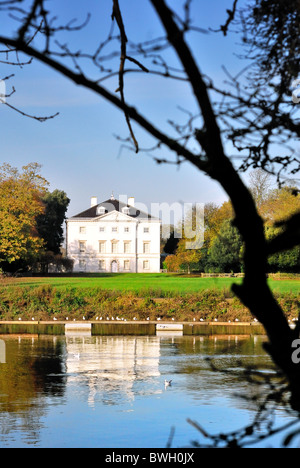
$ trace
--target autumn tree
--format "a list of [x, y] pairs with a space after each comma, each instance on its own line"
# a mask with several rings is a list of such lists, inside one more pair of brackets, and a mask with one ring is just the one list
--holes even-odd
[[41, 200], [45, 194], [48, 183], [40, 174], [40, 167], [36, 162], [23, 167], [21, 172], [17, 169], [8, 164], [3, 164], [0, 168], [0, 259], [1, 265], [6, 265], [11, 264], [18, 265], [31, 261], [38, 256], [42, 249], [44, 244], [37, 231], [36, 217], [44, 212], [44, 206]]

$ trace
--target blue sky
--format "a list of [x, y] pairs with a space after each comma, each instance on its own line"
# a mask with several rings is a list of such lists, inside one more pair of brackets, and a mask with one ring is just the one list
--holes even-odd
[[[228, 198], [217, 184], [188, 164], [182, 165], [179, 169], [170, 165], [158, 165], [148, 156], [142, 153], [137, 155], [120, 147], [120, 143], [114, 136], [128, 137], [128, 132], [123, 114], [93, 93], [78, 87], [45, 66], [36, 61], [20, 70], [2, 66], [1, 75], [15, 73], [15, 77], [8, 84], [16, 87], [17, 93], [11, 98], [10, 103], [28, 113], [44, 116], [60, 112], [58, 117], [43, 124], [21, 116], [4, 106], [0, 105], [0, 116], [2, 140], [1, 160], [17, 167], [36, 161], [42, 165], [42, 174], [50, 183], [50, 190], [57, 188], [65, 191], [71, 200], [68, 215], [73, 215], [89, 206], [91, 196], [97, 196], [100, 201], [108, 198], [111, 193], [133, 196], [139, 201], [148, 205], [152, 202], [176, 202], [221, 203]], [[167, 119], [185, 117], [178, 110], [178, 104], [187, 109], [193, 109], [190, 93], [181, 83], [152, 78], [136, 74], [126, 78], [126, 96], [129, 103], [137, 107], [159, 127], [171, 131]], [[104, 38], [110, 27], [111, 0], [87, 0], [83, 3], [79, 0], [54, 0], [50, 4], [62, 19], [85, 18], [86, 11], [95, 12], [90, 24], [83, 32], [72, 34], [72, 44], [82, 50], [90, 50], [98, 44], [99, 30]], [[240, 70], [243, 66], [233, 53], [238, 51], [238, 36], [234, 35], [225, 39], [221, 34], [210, 33], [206, 35], [198, 34], [191, 37], [194, 52], [202, 70], [220, 84], [225, 77], [220, 66], [225, 65], [233, 72]], [[148, 0], [120, 0], [128, 37], [132, 40], [150, 39], [160, 33], [159, 25]], [[232, 0], [194, 0], [193, 17], [200, 27], [216, 29], [227, 20], [226, 8], [232, 8]], [[149, 145], [149, 139], [140, 128], [133, 125], [141, 147]], [[118, 86], [117, 77], [109, 85], [113, 90]], [[173, 0], [170, 5], [181, 5], [183, 1]], [[12, 23], [7, 22], [5, 28], [11, 31]], [[168, 156], [167, 150], [163, 155]]]

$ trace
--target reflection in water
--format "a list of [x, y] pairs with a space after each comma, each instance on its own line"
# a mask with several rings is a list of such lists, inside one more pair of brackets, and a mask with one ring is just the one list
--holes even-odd
[[[274, 371], [271, 361], [262, 348], [263, 337], [259, 336], [168, 336], [65, 336], [8, 336], [1, 336], [6, 346], [6, 364], [0, 364], [0, 447], [22, 447], [32, 445], [36, 447], [165, 447], [171, 426], [176, 426], [177, 447], [197, 437], [193, 429], [187, 425], [186, 418], [191, 417], [218, 431], [238, 428], [254, 415], [255, 405], [240, 398], [243, 393], [250, 395], [259, 389], [250, 386], [244, 377], [244, 367], [254, 366], [263, 373], [272, 375]], [[213, 371], [209, 359], [213, 359], [214, 365], [218, 368], [231, 371], [225, 374]], [[172, 379], [172, 386], [165, 388], [164, 380]]]
[[[84, 337], [68, 336], [66, 340], [67, 357], [66, 364], [68, 382], [79, 385], [84, 385], [88, 387], [88, 403], [93, 406], [96, 395], [100, 395], [104, 404], [116, 404], [124, 399], [131, 401], [142, 392], [147, 395], [147, 388], [152, 389], [155, 384], [153, 380], [160, 375], [159, 370], [160, 344], [158, 337]], [[143, 389], [134, 385], [139, 381], [144, 383]]]

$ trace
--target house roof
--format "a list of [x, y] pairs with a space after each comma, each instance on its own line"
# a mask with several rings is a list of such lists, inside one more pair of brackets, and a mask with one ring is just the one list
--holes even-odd
[[102, 215], [97, 214], [97, 209], [100, 207], [105, 207], [105, 214], [115, 211], [122, 212], [123, 208], [127, 207], [130, 209], [127, 215], [133, 218], [141, 219], [154, 220], [158, 220], [158, 218], [154, 217], [149, 214], [145, 212], [141, 211], [134, 207], [119, 201], [115, 199], [110, 199], [91, 207], [88, 209], [70, 218], [70, 219], [91, 218], [89, 219], [97, 218]]

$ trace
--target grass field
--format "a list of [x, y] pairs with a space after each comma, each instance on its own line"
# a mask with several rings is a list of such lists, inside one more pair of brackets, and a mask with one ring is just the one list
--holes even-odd
[[[140, 295], [149, 291], [164, 294], [170, 293], [175, 295], [179, 294], [194, 293], [201, 290], [224, 289], [230, 289], [232, 283], [239, 283], [243, 280], [234, 278], [205, 278], [167, 274], [104, 274], [102, 275], [88, 275], [83, 277], [77, 276], [45, 277], [27, 278], [7, 279], [3, 284], [5, 287], [10, 286], [30, 286], [34, 287], [44, 285], [50, 285], [57, 288], [99, 288], [107, 290], [122, 291], [132, 291]], [[296, 294], [300, 292], [300, 280], [279, 280], [269, 279], [269, 283], [273, 291], [280, 293], [286, 293], [291, 292]]]
[[[241, 283], [242, 279], [228, 278], [203, 278], [195, 276], [190, 276], [166, 274], [107, 274], [103, 275], [67, 276], [27, 278], [4, 278], [0, 284], [0, 320], [29, 320], [33, 317], [37, 320], [65, 320], [66, 317], [82, 321], [83, 315], [86, 320], [93, 320], [97, 317], [122, 317], [127, 320], [132, 320], [137, 317], [141, 320], [155, 320], [159, 317], [164, 320], [192, 321], [196, 316], [198, 320], [212, 321], [216, 319], [227, 322], [237, 320], [244, 322], [251, 321], [252, 317], [250, 313], [233, 294], [229, 289], [233, 282]], [[270, 284], [276, 295], [284, 312], [289, 319], [295, 319], [299, 314], [300, 280], [278, 280], [270, 279]]]

